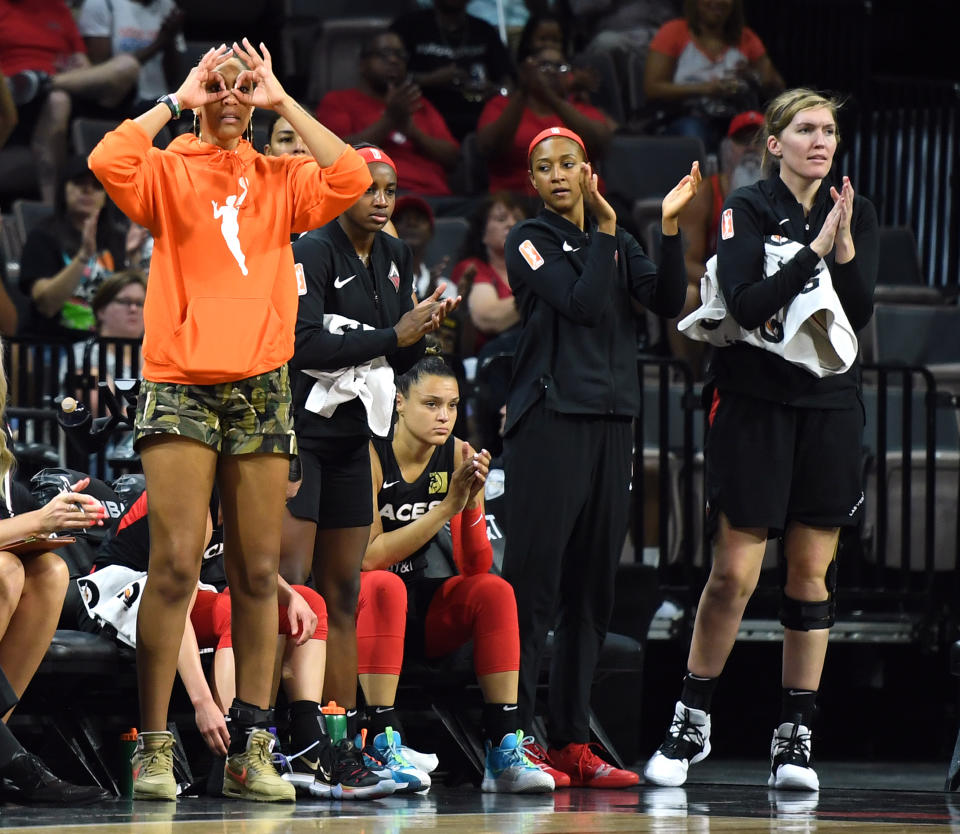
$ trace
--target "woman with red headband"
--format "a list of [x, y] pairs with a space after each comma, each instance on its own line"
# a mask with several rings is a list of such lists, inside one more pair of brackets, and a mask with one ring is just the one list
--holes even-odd
[[504, 438], [507, 492], [507, 529], [503, 574], [516, 591], [521, 644], [518, 726], [532, 727], [537, 679], [548, 631], [555, 626], [547, 728], [548, 752], [535, 742], [527, 745], [527, 756], [567, 776], [574, 787], [625, 787], [639, 782], [637, 773], [612, 767], [590, 748], [589, 712], [592, 679], [612, 609], [616, 568], [627, 531], [633, 420], [640, 406], [637, 366], [637, 323], [647, 309], [661, 316], [675, 317], [684, 303], [686, 280], [677, 216], [699, 188], [698, 162], [662, 200], [662, 245], [659, 265], [652, 262], [632, 236], [617, 226], [615, 212], [599, 192], [581, 137], [564, 127], [551, 127], [534, 137], [528, 148], [529, 178], [545, 205], [539, 215], [513, 226], [504, 251], [509, 277], [521, 318], [521, 330], [508, 394]]
[[444, 317], [458, 305], [459, 299], [440, 299], [446, 284], [415, 306], [410, 252], [406, 245], [383, 231], [393, 212], [397, 187], [397, 168], [388, 155], [373, 145], [356, 146], [367, 163], [373, 183], [357, 202], [330, 223], [299, 238], [293, 245], [299, 296], [294, 357], [291, 362], [295, 428], [300, 446], [302, 481], [296, 495], [288, 500], [280, 572], [302, 584], [312, 570], [314, 583], [328, 606], [328, 655], [323, 697], [347, 709], [347, 736], [330, 751], [331, 763], [324, 756], [295, 757], [293, 768], [313, 770], [319, 779], [340, 785], [344, 799], [372, 798], [393, 791], [393, 782], [386, 785], [364, 767], [361, 753], [352, 742], [358, 732], [356, 706], [357, 676], [356, 617], [361, 567], [372, 521], [369, 438], [388, 435], [395, 400], [394, 371], [404, 373], [424, 352], [424, 335], [437, 329]]

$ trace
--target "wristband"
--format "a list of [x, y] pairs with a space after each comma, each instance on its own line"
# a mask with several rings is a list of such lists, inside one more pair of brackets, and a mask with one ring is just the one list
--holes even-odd
[[164, 104], [169, 108], [173, 119], [180, 119], [182, 111], [180, 104], [177, 98], [176, 94], [169, 94], [161, 96], [155, 102]]

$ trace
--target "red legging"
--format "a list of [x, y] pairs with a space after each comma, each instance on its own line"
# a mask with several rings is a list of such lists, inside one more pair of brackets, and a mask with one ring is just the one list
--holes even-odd
[[[229, 589], [219, 592], [199, 589], [191, 614], [191, 622], [196, 633], [199, 648], [213, 648], [220, 649], [232, 647], [231, 620], [231, 607]], [[318, 623], [311, 639], [326, 640], [327, 634], [327, 613], [323, 598], [314, 590], [306, 586], [294, 585], [293, 588], [303, 597], [317, 617]], [[286, 606], [278, 605], [279, 617], [278, 633], [288, 635], [292, 633]]]
[[[477, 676], [518, 670], [520, 653], [516, 605], [513, 589], [505, 580], [493, 574], [483, 573], [469, 576], [457, 576], [447, 579], [434, 594], [425, 617], [425, 649], [428, 657], [438, 657], [451, 652], [472, 638], [474, 642], [474, 666]], [[389, 571], [363, 571], [357, 615], [358, 671], [362, 674], [401, 674], [406, 620], [406, 588], [400, 577]]]

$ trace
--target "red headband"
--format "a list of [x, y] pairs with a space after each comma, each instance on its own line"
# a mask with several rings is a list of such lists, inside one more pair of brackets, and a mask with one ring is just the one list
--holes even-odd
[[585, 158], [587, 156], [585, 145], [580, 136], [571, 130], [565, 127], [555, 126], [546, 129], [537, 134], [530, 143], [528, 149], [528, 163], [536, 146], [545, 139], [557, 136], [568, 138], [574, 141], [583, 149]]
[[384, 163], [390, 167], [397, 173], [397, 168], [394, 162], [385, 152], [378, 148], [366, 146], [356, 150], [359, 154], [368, 164], [376, 162]]

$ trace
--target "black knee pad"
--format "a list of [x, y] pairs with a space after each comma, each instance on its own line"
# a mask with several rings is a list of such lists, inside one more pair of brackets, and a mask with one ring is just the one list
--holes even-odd
[[828, 585], [828, 599], [821, 601], [813, 602], [796, 600], [783, 593], [781, 598], [780, 621], [786, 628], [799, 631], [809, 631], [829, 628], [834, 624], [836, 617], [836, 606], [833, 591]]

